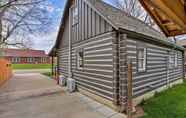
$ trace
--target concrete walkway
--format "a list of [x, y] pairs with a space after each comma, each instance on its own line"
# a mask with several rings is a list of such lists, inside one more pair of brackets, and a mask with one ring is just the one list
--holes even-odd
[[55, 81], [48, 78], [38, 73], [27, 73], [23, 74], [15, 74], [15, 76], [8, 82], [2, 87], [0, 89], [0, 118], [125, 118], [125, 116], [116, 112], [109, 108], [93, 100], [77, 92], [72, 94], [70, 94], [63, 89], [57, 85]]
[[57, 85], [56, 81], [53, 80], [45, 76], [40, 74], [41, 73], [30, 73], [18, 74], [16, 73], [12, 79], [11, 79], [6, 83], [2, 86], [0, 88], [0, 103], [8, 101], [16, 100], [29, 97], [40, 96], [50, 94], [52, 94], [63, 91], [61, 87]]

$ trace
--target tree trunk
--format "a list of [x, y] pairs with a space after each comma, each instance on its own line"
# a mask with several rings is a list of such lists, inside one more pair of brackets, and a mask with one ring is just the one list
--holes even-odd
[[7, 8], [5, 7], [4, 9], [3, 7], [1, 11], [0, 9], [0, 48], [2, 48], [3, 42], [3, 35], [2, 34], [3, 30], [3, 26], [2, 19]]

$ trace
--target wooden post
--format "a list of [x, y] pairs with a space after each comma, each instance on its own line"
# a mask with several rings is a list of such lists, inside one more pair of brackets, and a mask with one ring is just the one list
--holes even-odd
[[52, 77], [54, 74], [54, 56], [52, 54]]
[[59, 76], [60, 72], [59, 67], [59, 60], [58, 51], [56, 51], [56, 55], [55, 56], [57, 57], [55, 61], [57, 61], [57, 65], [55, 67], [54, 65], [55, 74], [54, 72], [57, 82], [58, 85], [59, 83]]
[[127, 76], [128, 74], [127, 79], [128, 77], [127, 82], [127, 118], [132, 118], [132, 111], [133, 107], [132, 100], [132, 62], [133, 61], [129, 60], [128, 65], [128, 72]]
[[185, 80], [185, 70], [186, 72], [185, 68], [186, 70], [185, 66], [186, 68], [185, 61], [185, 54], [186, 52], [182, 52], [182, 61], [183, 69], [182, 67], [183, 71], [183, 80]]

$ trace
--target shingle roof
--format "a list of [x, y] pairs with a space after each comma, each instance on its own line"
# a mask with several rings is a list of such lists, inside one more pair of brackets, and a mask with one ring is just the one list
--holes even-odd
[[138, 19], [132, 16], [127, 15], [127, 13], [115, 7], [104, 2], [102, 1], [104, 0], [84, 0], [86, 1], [102, 15], [107, 21], [111, 23], [112, 26], [116, 28], [116, 30], [123, 29], [127, 31], [129, 31], [144, 35], [145, 36], [151, 37], [154, 38], [150, 40], [155, 41], [156, 41], [160, 43], [168, 45], [173, 47], [176, 48], [183, 50], [184, 48], [174, 43], [168, 41], [168, 38], [163, 34], [154, 29], [145, 23]]
[[134, 32], [140, 33], [145, 35], [148, 36], [155, 38], [167, 39], [164, 34], [161, 33], [157, 31], [140, 20], [132, 16], [129, 16], [123, 11], [104, 2], [101, 0], [87, 0], [89, 3], [105, 17], [111, 22], [112, 22], [112, 24], [118, 28], [119, 28], [127, 30]]
[[5, 48], [7, 49], [3, 49], [3, 56], [8, 57], [47, 57], [47, 54], [46, 56], [45, 51], [41, 50], [37, 50], [23, 49], [15, 49]]

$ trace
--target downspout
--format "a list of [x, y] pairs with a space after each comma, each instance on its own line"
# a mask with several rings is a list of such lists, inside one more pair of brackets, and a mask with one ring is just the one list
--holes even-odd
[[69, 8], [69, 53], [68, 58], [69, 56], [68, 61], [68, 78], [72, 78], [71, 65], [71, 8]]

